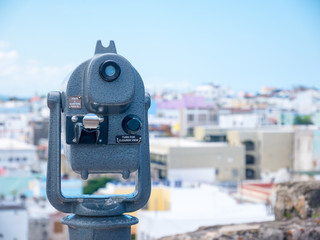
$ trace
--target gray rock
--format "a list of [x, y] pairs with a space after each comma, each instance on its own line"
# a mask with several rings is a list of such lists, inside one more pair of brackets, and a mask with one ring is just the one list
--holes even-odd
[[312, 181], [308, 182], [303, 182], [287, 183], [279, 184], [277, 187], [277, 198], [275, 206], [275, 216], [276, 220], [283, 220], [290, 219], [296, 217], [303, 219], [314, 217], [318, 217], [320, 210], [320, 182], [316, 181]]
[[276, 240], [280, 240], [284, 239], [284, 235], [282, 231], [278, 229], [272, 228], [267, 228], [261, 227], [259, 233], [259, 239], [264, 240], [269, 240], [271, 239]]

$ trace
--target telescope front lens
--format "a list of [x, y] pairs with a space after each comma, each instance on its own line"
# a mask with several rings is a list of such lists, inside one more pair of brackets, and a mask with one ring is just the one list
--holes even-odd
[[111, 77], [112, 76], [116, 73], [116, 68], [115, 70], [114, 66], [110, 65], [106, 67], [105, 71], [106, 75]]

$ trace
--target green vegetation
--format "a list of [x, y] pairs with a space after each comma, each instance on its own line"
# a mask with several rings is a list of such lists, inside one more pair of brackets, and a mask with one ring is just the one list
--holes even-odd
[[285, 215], [286, 219], [291, 219], [291, 214], [288, 212], [286, 212]]
[[314, 214], [313, 213], [312, 218], [318, 218], [320, 216], [320, 212]]
[[88, 180], [87, 184], [83, 187], [83, 193], [86, 194], [92, 194], [98, 190], [100, 188], [105, 187], [106, 183], [112, 180], [111, 178], [105, 177], [99, 177], [101, 178], [92, 179]]
[[313, 123], [311, 119], [311, 117], [312, 116], [308, 115], [303, 116], [297, 115], [294, 120], [294, 125], [312, 125]]

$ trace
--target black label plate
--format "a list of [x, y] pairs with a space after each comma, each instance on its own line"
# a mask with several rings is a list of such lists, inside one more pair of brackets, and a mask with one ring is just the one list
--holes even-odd
[[142, 137], [139, 135], [117, 135], [116, 138], [116, 143], [123, 144], [137, 144], [141, 143]]

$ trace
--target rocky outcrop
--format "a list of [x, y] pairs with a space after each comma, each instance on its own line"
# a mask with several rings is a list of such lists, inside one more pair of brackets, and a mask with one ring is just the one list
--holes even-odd
[[175, 235], [175, 236], [164, 237], [160, 240], [254, 240], [258, 239], [265, 240], [320, 240], [320, 220], [314, 219], [303, 220], [295, 218], [297, 219], [293, 219], [285, 221], [279, 221], [256, 223], [242, 224], [234, 225], [230, 225], [207, 227], [202, 227], [196, 231], [188, 233]]
[[309, 182], [285, 183], [277, 185], [277, 198], [274, 210], [276, 220], [285, 220], [290, 219], [296, 217], [302, 219], [313, 218], [317, 218], [320, 214], [320, 182], [316, 181], [311, 181]]

